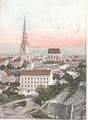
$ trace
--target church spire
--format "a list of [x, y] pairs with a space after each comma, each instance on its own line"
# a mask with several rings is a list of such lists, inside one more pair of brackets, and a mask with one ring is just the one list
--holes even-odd
[[26, 30], [26, 20], [24, 16], [23, 30], [22, 39], [20, 52], [21, 56], [21, 58], [27, 61], [29, 61], [30, 57], [29, 51], [29, 47], [28, 36]]
[[23, 31], [22, 39], [27, 39], [28, 37], [27, 38], [26, 26], [26, 18], [24, 16], [24, 20]]

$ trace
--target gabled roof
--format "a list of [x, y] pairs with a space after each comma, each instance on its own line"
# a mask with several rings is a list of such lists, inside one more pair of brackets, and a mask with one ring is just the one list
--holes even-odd
[[59, 48], [52, 48], [48, 49], [48, 54], [61, 54], [61, 52]]

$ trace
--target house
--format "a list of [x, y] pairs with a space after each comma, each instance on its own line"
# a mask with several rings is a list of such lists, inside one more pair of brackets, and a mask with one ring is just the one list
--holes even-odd
[[11, 63], [14, 67], [15, 68], [21, 67], [23, 64], [24, 62], [25, 61], [20, 58], [22, 57], [18, 57], [14, 59], [13, 60]]
[[66, 72], [74, 78], [72, 79], [74, 79], [79, 76], [78, 72], [72, 71], [71, 70]]
[[3, 84], [4, 83], [10, 85], [11, 82], [15, 82], [15, 79], [14, 74], [10, 71], [1, 71], [0, 74], [0, 78]]
[[25, 70], [24, 72], [23, 70], [20, 76], [20, 87], [24, 92], [24, 90], [30, 94], [35, 94], [36, 92], [35, 91], [36, 87], [40, 86], [38, 85], [44, 85], [42, 86], [47, 87], [49, 85], [53, 85], [53, 75], [51, 70]]
[[15, 82], [19, 83], [20, 79], [20, 71], [19, 70], [17, 71], [18, 70], [11, 72], [13, 73], [15, 78]]
[[0, 66], [5, 65], [5, 60], [2, 58], [0, 58]]
[[5, 65], [5, 66], [8, 65], [9, 61], [10, 63], [11, 58], [9, 57], [2, 57], [4, 58], [0, 58], [0, 66]]
[[46, 64], [48, 65], [52, 65], [50, 66], [54, 65], [58, 65], [58, 68], [64, 70], [68, 68], [69, 66], [69, 64], [68, 63], [64, 63], [64, 61], [47, 61]]
[[31, 69], [45, 69], [45, 67], [44, 63], [39, 62], [35, 61], [31, 63]]
[[47, 57], [47, 61], [58, 61], [62, 60], [62, 54], [59, 48], [49, 48], [48, 50]]

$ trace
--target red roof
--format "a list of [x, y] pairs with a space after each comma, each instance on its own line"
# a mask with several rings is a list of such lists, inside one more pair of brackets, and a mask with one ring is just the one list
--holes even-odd
[[20, 62], [21, 61], [21, 57], [19, 57], [15, 59], [14, 58], [13, 62]]
[[64, 61], [48, 61], [47, 64], [56, 64], [60, 65], [60, 66], [65, 64]]
[[12, 75], [14, 74], [10, 71], [4, 71], [6, 72], [8, 76]]
[[0, 62], [4, 62], [5, 60], [2, 58], [0, 58]]
[[50, 70], [24, 70], [26, 71], [22, 71], [21, 75], [34, 75], [32, 76], [38, 75], [36, 76], [41, 75], [50, 75], [51, 70], [50, 72]]
[[61, 54], [61, 52], [59, 48], [52, 48], [48, 49], [48, 54]]
[[0, 85], [0, 89], [4, 90], [6, 86], [4, 85]]

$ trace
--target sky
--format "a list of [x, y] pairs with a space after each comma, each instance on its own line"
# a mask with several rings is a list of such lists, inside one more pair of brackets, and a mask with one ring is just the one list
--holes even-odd
[[0, 43], [6, 43], [21, 44], [22, 38], [23, 25], [24, 15], [26, 18], [26, 27], [28, 35], [28, 40], [31, 47], [67, 47], [80, 46], [84, 46], [86, 42], [86, 1], [84, 0], [0, 0]]

